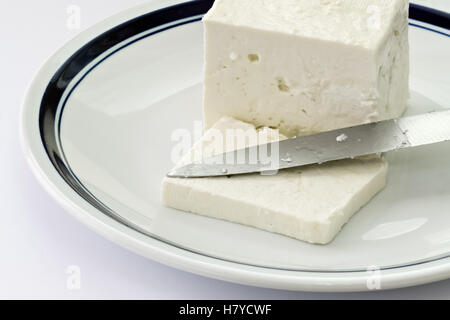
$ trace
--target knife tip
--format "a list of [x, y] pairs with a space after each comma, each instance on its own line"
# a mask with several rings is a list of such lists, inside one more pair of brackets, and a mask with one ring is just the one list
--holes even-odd
[[181, 175], [175, 170], [171, 170], [173, 171], [169, 171], [166, 175], [166, 177], [171, 178], [178, 178], [185, 177]]

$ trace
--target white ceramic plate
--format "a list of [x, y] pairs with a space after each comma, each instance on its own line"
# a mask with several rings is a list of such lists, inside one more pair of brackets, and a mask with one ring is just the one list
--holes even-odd
[[[450, 144], [442, 144], [388, 155], [390, 166], [388, 187], [357, 214], [329, 246], [317, 246], [247, 227], [185, 213], [163, 207], [160, 202], [160, 181], [171, 166], [172, 133], [177, 129], [193, 130], [196, 121], [201, 121], [201, 92], [203, 45], [201, 17], [211, 5], [212, 0], [199, 0], [176, 6], [162, 8], [162, 4], [140, 6], [118, 15], [88, 30], [66, 45], [46, 62], [30, 87], [23, 107], [22, 124], [22, 139], [26, 156], [40, 182], [60, 203], [84, 223], [115, 242], [147, 257], [178, 268], [216, 278], [252, 285], [284, 289], [318, 291], [348, 291], [367, 290], [379, 282], [383, 289], [415, 285], [448, 278], [450, 274]], [[450, 42], [448, 31], [431, 24], [448, 21], [428, 10], [415, 7], [410, 13], [430, 24], [411, 19], [411, 97], [409, 114], [449, 108], [450, 94]], [[378, 271], [368, 271], [373, 265]]]

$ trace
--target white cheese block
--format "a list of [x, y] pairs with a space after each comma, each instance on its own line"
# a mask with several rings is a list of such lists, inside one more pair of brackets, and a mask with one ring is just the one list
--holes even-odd
[[230, 116], [260, 126], [278, 127], [287, 136], [298, 136], [397, 117], [404, 112], [409, 92], [408, 0], [216, 0], [213, 7], [204, 18], [205, 36], [204, 117], [208, 129], [223, 116]]
[[[173, 208], [206, 216], [221, 219], [246, 225], [316, 244], [325, 244], [331, 241], [347, 221], [379, 191], [386, 185], [387, 163], [379, 157], [362, 160], [347, 160], [280, 171], [277, 175], [263, 176], [256, 174], [228, 177], [192, 179], [165, 178], [163, 181], [162, 200], [165, 205]], [[180, 164], [186, 164], [198, 158], [199, 150], [205, 157], [235, 149], [235, 145], [220, 144], [223, 148], [210, 148], [213, 138], [222, 137], [218, 133], [239, 135], [245, 132], [257, 131], [254, 126], [225, 116], [207, 132]], [[278, 139], [275, 129], [259, 129], [260, 140], [273, 141]], [[246, 139], [245, 147], [253, 144]], [[286, 138], [280, 135], [280, 139]]]

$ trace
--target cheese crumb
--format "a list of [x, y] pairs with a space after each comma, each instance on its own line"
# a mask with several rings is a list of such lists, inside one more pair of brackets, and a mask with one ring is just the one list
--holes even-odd
[[343, 134], [339, 135], [336, 139], [336, 141], [340, 143], [345, 142], [348, 138], [349, 137], [345, 134]]

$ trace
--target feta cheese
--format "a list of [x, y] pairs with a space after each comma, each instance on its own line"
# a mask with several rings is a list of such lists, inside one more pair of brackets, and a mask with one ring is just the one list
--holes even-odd
[[404, 112], [409, 92], [408, 0], [338, 0], [334, 1], [302, 0], [216, 0], [213, 7], [204, 18], [205, 37], [204, 114], [206, 128], [210, 128], [223, 116], [228, 115], [255, 125], [277, 127], [287, 136], [298, 136], [398, 117]]
[[342, 143], [340, 142], [345, 142], [348, 138], [349, 137], [345, 134], [340, 134], [342, 135], [339, 135], [336, 139], [337, 142]]
[[[239, 176], [192, 179], [164, 178], [162, 190], [162, 203], [169, 207], [210, 217], [242, 224], [316, 244], [325, 244], [331, 241], [355, 212], [368, 202], [373, 196], [386, 185], [387, 163], [379, 157], [366, 158], [368, 159], [347, 160], [280, 171], [277, 175], [267, 175], [251, 174]], [[199, 150], [209, 153], [202, 155], [206, 157], [235, 149], [235, 147], [220, 143], [223, 149], [207, 148], [211, 143], [213, 137], [217, 137], [219, 132], [226, 134], [234, 133], [239, 135], [253, 131], [265, 136], [266, 141], [273, 141], [287, 138], [282, 135], [278, 136], [276, 130], [265, 128], [257, 130], [253, 125], [226, 116], [217, 122], [192, 149], [178, 165], [183, 165], [193, 161]], [[244, 139], [247, 147], [253, 145], [252, 141]]]

